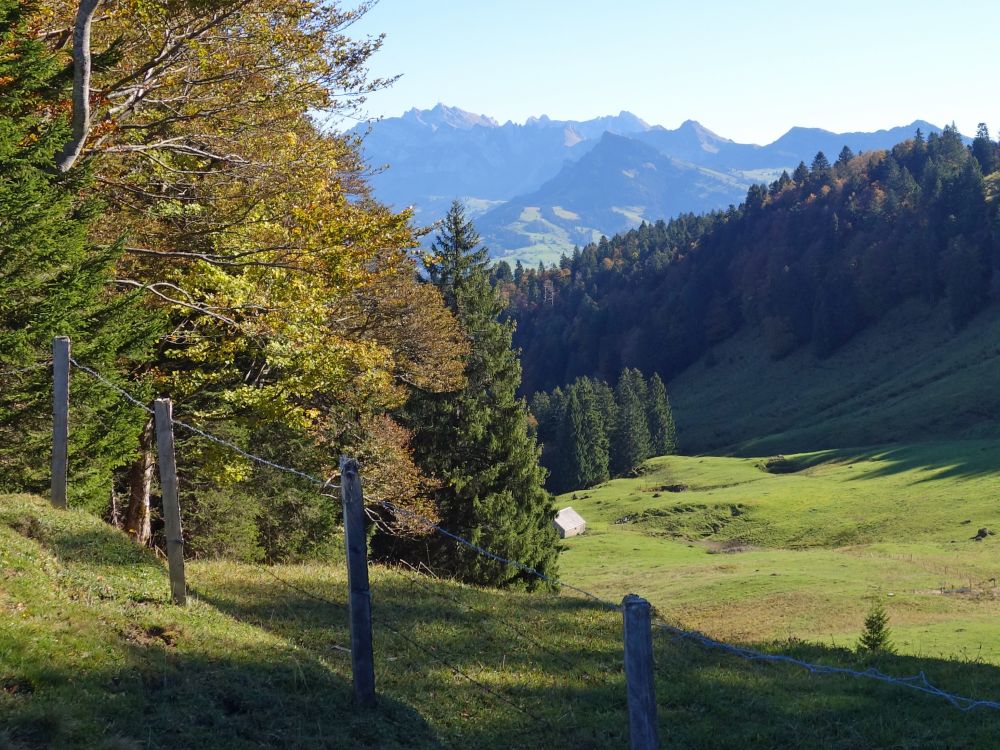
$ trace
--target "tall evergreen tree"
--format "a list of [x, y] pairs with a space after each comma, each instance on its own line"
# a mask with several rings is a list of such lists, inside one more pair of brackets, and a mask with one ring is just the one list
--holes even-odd
[[556, 464], [556, 472], [551, 483], [555, 492], [564, 492], [587, 486], [587, 482], [591, 472], [584, 431], [584, 420], [583, 411], [575, 388], [571, 388], [567, 397], [557, 438], [558, 452], [558, 460]]
[[833, 172], [832, 168], [827, 158], [823, 152], [819, 151], [812, 162], [810, 170], [810, 180], [813, 186], [818, 187], [829, 183], [831, 179]]
[[659, 375], [655, 373], [649, 380], [647, 396], [647, 412], [649, 424], [651, 448], [653, 455], [665, 455], [675, 453], [677, 448], [676, 428], [665, 386]]
[[[490, 284], [486, 253], [471, 222], [466, 220], [460, 203], [454, 202], [426, 262], [429, 278], [440, 290], [472, 344], [465, 368], [467, 384], [461, 391], [445, 394], [420, 393], [411, 400], [405, 416], [414, 434], [415, 457], [419, 465], [442, 484], [434, 493], [443, 526], [479, 545], [530, 566], [543, 573], [553, 574], [557, 563], [556, 536], [551, 524], [553, 508], [550, 494], [543, 488], [545, 473], [538, 463], [539, 449], [529, 430], [527, 406], [516, 394], [521, 382], [521, 366], [512, 345], [513, 324], [500, 319], [504, 303]], [[437, 564], [463, 579], [483, 584], [539, 586], [538, 579], [517, 569], [494, 562], [448, 540], [438, 539], [434, 553]]]
[[598, 387], [603, 384], [588, 378], [582, 378], [577, 381], [576, 390], [582, 413], [582, 433], [581, 438], [587, 458], [587, 472], [581, 477], [582, 481], [579, 487], [590, 487], [609, 479], [609, 443], [608, 430], [610, 426], [603, 413]]
[[[627, 369], [622, 372], [615, 390], [615, 398], [617, 409], [617, 418], [611, 446], [611, 462], [613, 472], [619, 476], [632, 471], [650, 456], [650, 438], [646, 411], [642, 392], [638, 390], [634, 372]], [[637, 381], [642, 381], [641, 373]]]
[[463, 206], [460, 201], [454, 200], [441, 224], [439, 232], [431, 246], [431, 256], [425, 264], [430, 280], [440, 291], [450, 309], [456, 312], [458, 307], [457, 296], [458, 290], [462, 283], [475, 273], [484, 273], [488, 276], [488, 253], [486, 247], [480, 247], [480, 238], [472, 222], [465, 219]]
[[848, 146], [844, 145], [839, 154], [834, 166], [834, 171], [838, 176], [843, 177], [847, 172], [848, 165], [855, 155], [852, 149]]
[[972, 154], [977, 160], [984, 175], [988, 175], [997, 170], [998, 162], [997, 144], [992, 141], [989, 132], [987, 125], [984, 123], [979, 123], [976, 135], [971, 145], [971, 150]]
[[[111, 270], [118, 252], [90, 247], [86, 240], [87, 221], [99, 207], [78, 200], [86, 175], [79, 167], [63, 175], [54, 170], [55, 155], [67, 138], [66, 123], [52, 116], [63, 95], [59, 86], [61, 67], [44, 49], [29, 27], [30, 3], [0, 0], [0, 135], [0, 372], [21, 369], [48, 357], [53, 336], [71, 336], [76, 357], [112, 376], [116, 365], [145, 353], [156, 322], [136, 306], [134, 298], [111, 293]], [[130, 462], [143, 420], [105, 387], [80, 374], [72, 380], [69, 502], [103, 512], [111, 492], [113, 471]], [[0, 391], [0, 488], [43, 492], [47, 486], [51, 411], [51, 373], [42, 369], [3, 376]]]

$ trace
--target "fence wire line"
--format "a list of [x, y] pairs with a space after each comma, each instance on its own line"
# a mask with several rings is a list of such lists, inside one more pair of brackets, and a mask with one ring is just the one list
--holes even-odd
[[[423, 576], [410, 566], [414, 574], [407, 576], [412, 582], [431, 594], [447, 600], [471, 614], [499, 621], [503, 625], [512, 631], [522, 640], [534, 646], [563, 664], [586, 681], [595, 679], [585, 670], [578, 670], [578, 666], [571, 660], [537, 640], [509, 621], [495, 613], [479, 610], [463, 602], [457, 597], [440, 590], [419, 579], [428, 577]], [[400, 560], [401, 564], [408, 565], [405, 561]]]
[[396, 505], [384, 500], [379, 502], [381, 506], [395, 513], [399, 513], [424, 524], [428, 527], [474, 551], [480, 555], [530, 574], [555, 586], [572, 590], [587, 597], [603, 606], [617, 611], [621, 609], [620, 605], [611, 602], [583, 589], [542, 573], [533, 568], [518, 561], [501, 556], [445, 529], [422, 515]]
[[22, 374], [33, 371], [48, 368], [51, 364], [51, 360], [46, 360], [46, 361], [21, 368], [4, 370], [0, 370], [0, 377]]
[[[305, 479], [323, 489], [336, 489], [339, 485], [332, 484], [332, 480], [323, 480], [312, 475], [287, 466], [282, 465], [248, 452], [231, 442], [215, 436], [199, 428], [171, 417], [172, 423], [190, 432], [229, 449], [250, 461], [282, 471]], [[155, 414], [154, 410], [119, 386], [92, 369], [83, 365], [71, 357], [70, 362], [76, 367], [82, 370], [118, 393], [131, 403], [150, 414]]]
[[945, 700], [954, 707], [964, 712], [979, 708], [1000, 709], [1000, 702], [969, 698], [948, 692], [932, 684], [922, 671], [915, 675], [907, 677], [898, 677], [886, 674], [875, 668], [870, 668], [860, 671], [844, 667], [816, 664], [783, 654], [769, 654], [744, 647], [736, 646], [719, 641], [696, 631], [689, 631], [664, 623], [654, 623], [653, 627], [673, 634], [676, 639], [692, 641], [705, 648], [716, 650], [751, 661], [791, 664], [814, 674], [834, 674], [869, 679], [922, 692]]
[[[689, 631], [664, 623], [655, 623], [654, 627], [674, 634], [676, 638], [690, 640], [708, 648], [717, 650], [749, 660], [792, 664], [815, 674], [837, 674], [869, 679], [914, 690], [943, 699], [957, 709], [967, 712], [977, 708], [1000, 709], [1000, 701], [974, 699], [947, 692], [933, 685], [922, 672], [911, 677], [893, 677], [873, 668], [860, 671], [848, 668], [814, 664], [787, 655], [766, 653], [718, 641], [695, 631]], [[416, 520], [484, 557], [518, 569], [556, 586], [573, 590], [610, 609], [618, 611], [621, 607], [590, 592], [539, 572], [532, 567], [497, 554], [445, 529], [422, 515], [383, 500], [378, 504], [390, 511], [404, 515]], [[173, 420], [175, 424], [216, 443], [229, 448], [252, 461], [302, 477], [324, 488], [331, 488], [330, 482], [251, 454], [231, 443], [185, 423]], [[153, 413], [152, 409], [97, 372], [70, 358], [71, 363], [100, 381], [146, 412]], [[476, 681], [436, 655], [427, 652], [431, 656], [471, 681]], [[332, 603], [299, 588], [301, 593]], [[517, 705], [518, 710], [531, 714]], [[488, 691], [493, 692], [488, 686], [481, 686]], [[382, 622], [390, 631], [393, 627]], [[396, 633], [405, 640], [405, 635]]]
[[[541, 723], [548, 725], [546, 720], [497, 690], [476, 679], [454, 664], [400, 631], [380, 617], [376, 617], [373, 612], [371, 619], [431, 659], [443, 665], [458, 675], [488, 694], [511, 706], [520, 712]], [[288, 588], [316, 601], [322, 602], [339, 609], [344, 605], [309, 590], [283, 578], [269, 569], [259, 566], [261, 570]]]

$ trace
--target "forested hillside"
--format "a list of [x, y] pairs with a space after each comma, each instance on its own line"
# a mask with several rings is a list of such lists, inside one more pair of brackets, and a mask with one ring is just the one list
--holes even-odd
[[[700, 359], [711, 367], [721, 346], [736, 334], [752, 338], [765, 363], [757, 378], [767, 378], [766, 364], [805, 350], [813, 360], [822, 361], [906, 302], [915, 300], [939, 310], [956, 332], [994, 300], [994, 271], [1000, 261], [992, 177], [997, 165], [997, 146], [983, 125], [971, 146], [966, 148], [955, 128], [925, 138], [921, 132], [890, 150], [855, 155], [846, 146], [832, 164], [823, 153], [767, 186], [753, 186], [742, 205], [721, 212], [654, 223], [581, 249], [552, 268], [498, 267], [496, 277], [510, 299], [518, 327], [515, 343], [523, 348], [526, 391], [549, 389], [584, 374], [610, 380], [625, 366], [673, 379]], [[897, 326], [893, 335], [907, 336], [906, 330]]]

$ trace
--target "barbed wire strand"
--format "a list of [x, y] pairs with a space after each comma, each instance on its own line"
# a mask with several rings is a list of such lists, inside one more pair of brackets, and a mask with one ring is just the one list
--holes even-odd
[[[445, 529], [424, 516], [396, 505], [389, 501], [383, 500], [376, 503], [395, 513], [407, 516], [475, 551], [480, 555], [512, 567], [534, 576], [553, 585], [575, 591], [608, 608], [620, 611], [620, 606], [583, 589], [564, 582], [554, 577], [541, 573], [533, 567], [490, 551], [464, 538]], [[301, 477], [325, 489], [337, 488], [340, 486], [331, 484], [332, 480], [323, 480], [299, 470], [273, 462], [245, 451], [235, 444], [225, 440], [192, 425], [173, 418], [173, 423], [191, 432], [222, 446], [227, 447], [247, 459], [272, 468]], [[72, 364], [106, 385], [140, 408], [149, 413], [154, 413], [150, 407], [140, 401], [125, 390], [96, 371], [70, 358]]]
[[[873, 668], [862, 670], [815, 664], [783, 654], [770, 654], [718, 641], [695, 631], [689, 631], [661, 622], [653, 625], [662, 631], [673, 633], [676, 638], [692, 640], [704, 647], [717, 650], [749, 660], [792, 664], [815, 674], [837, 674], [870, 679], [914, 690], [943, 699], [959, 710], [967, 712], [977, 708], [1000, 709], [1000, 701], [974, 699], [947, 692], [933, 685], [922, 672], [911, 677], [893, 677]], [[461, 544], [482, 556], [515, 568], [554, 585], [580, 593], [603, 606], [618, 611], [621, 607], [590, 592], [539, 572], [535, 568], [497, 554], [445, 529], [422, 515], [383, 500], [377, 504], [391, 511], [418, 521], [448, 538]], [[307, 474], [248, 453], [235, 445], [193, 426], [174, 420], [180, 426], [230, 449], [251, 460], [304, 478], [325, 488], [330, 487], [330, 483]], [[96, 372], [71, 358], [72, 363], [147, 412], [153, 411], [126, 391]], [[428, 655], [489, 692], [495, 692], [431, 651]], [[286, 582], [301, 593], [332, 603], [324, 599]], [[383, 621], [382, 625], [402, 638], [408, 638]], [[526, 714], [532, 714], [506, 698], [501, 698]]]
[[[250, 461], [287, 473], [297, 476], [317, 485], [322, 489], [335, 489], [340, 487], [332, 483], [332, 479], [324, 480], [302, 471], [269, 460], [246, 451], [235, 444], [175, 418], [171, 418], [172, 423], [190, 432], [233, 451]], [[115, 391], [130, 402], [150, 414], [155, 414], [154, 410], [96, 371], [70, 358], [71, 363], [77, 368], [85, 372]]]
[[[539, 722], [548, 725], [547, 720], [519, 704], [501, 692], [476, 679], [447, 659], [441, 656], [400, 631], [373, 612], [372, 620], [412, 646], [431, 659], [441, 664], [480, 689], [514, 708], [520, 712]], [[271, 570], [260, 566], [263, 571], [283, 585], [311, 599], [322, 602], [337, 608], [343, 608], [343, 604], [313, 592], [279, 576]]]
[[791, 664], [814, 674], [835, 674], [869, 679], [922, 692], [945, 700], [954, 707], [964, 712], [979, 708], [1000, 709], [1000, 702], [988, 700], [973, 699], [951, 693], [937, 687], [930, 682], [922, 671], [915, 675], [907, 677], [898, 677], [886, 674], [875, 668], [870, 668], [860, 671], [845, 667], [816, 664], [784, 654], [769, 654], [745, 647], [731, 645], [714, 639], [696, 631], [689, 631], [664, 623], [654, 623], [653, 627], [665, 632], [672, 633], [676, 639], [692, 641], [707, 649], [713, 649], [751, 661]]
[[429, 593], [449, 601], [473, 615], [482, 616], [498, 621], [507, 628], [515, 633], [518, 637], [552, 657], [574, 672], [574, 674], [584, 681], [589, 681], [594, 679], [592, 675], [584, 669], [580, 669], [573, 661], [528, 634], [508, 620], [494, 613], [483, 610], [479, 610], [461, 600], [456, 596], [436, 588], [421, 579], [428, 576], [421, 576], [414, 567], [401, 560], [399, 562], [412, 570], [414, 574], [406, 576], [411, 582], [419, 586]]
[[603, 606], [617, 611], [621, 609], [619, 605], [604, 599], [586, 590], [567, 583], [559, 579], [540, 572], [534, 568], [518, 561], [503, 556], [486, 549], [464, 538], [445, 529], [422, 515], [396, 505], [389, 501], [384, 500], [377, 503], [383, 507], [395, 513], [399, 513], [417, 521], [472, 550], [482, 556], [515, 568], [538, 578], [560, 588], [565, 588], [580, 593]]
[[46, 360], [46, 361], [21, 368], [16, 369], [0, 370], [0, 377], [4, 377], [13, 375], [17, 375], [48, 368], [51, 364], [51, 360]]

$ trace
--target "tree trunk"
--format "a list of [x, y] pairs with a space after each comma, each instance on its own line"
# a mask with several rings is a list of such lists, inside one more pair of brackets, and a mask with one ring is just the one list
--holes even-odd
[[150, 509], [151, 487], [155, 465], [153, 448], [154, 436], [154, 420], [149, 417], [140, 436], [140, 455], [129, 470], [129, 503], [126, 513], [124, 526], [127, 533], [142, 545], [149, 545], [151, 538]]
[[74, 27], [73, 64], [73, 76], [71, 131], [71, 140], [67, 142], [56, 158], [56, 167], [63, 172], [68, 171], [76, 162], [83, 150], [90, 128], [91, 113], [90, 106], [90, 88], [92, 61], [91, 48], [91, 27], [94, 16], [101, 0], [81, 0]]

